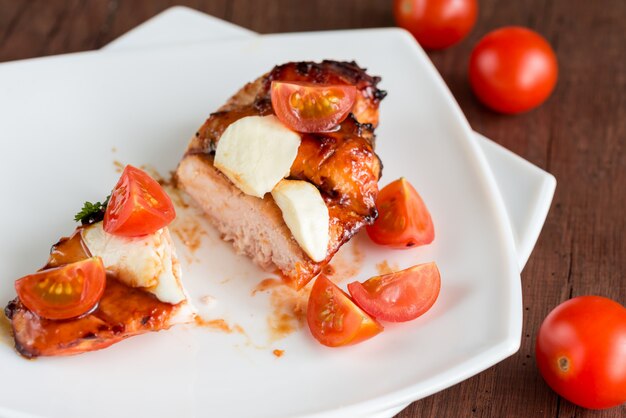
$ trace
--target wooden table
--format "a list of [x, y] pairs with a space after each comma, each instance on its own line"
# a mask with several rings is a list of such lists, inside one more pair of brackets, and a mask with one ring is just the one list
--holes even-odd
[[[558, 183], [555, 199], [541, 236], [522, 275], [524, 304], [524, 323], [521, 347], [517, 354], [469, 380], [411, 405], [398, 417], [626, 417], [626, 406], [604, 411], [587, 411], [563, 400], [548, 388], [537, 371], [533, 354], [536, 333], [542, 320], [553, 307], [572, 296], [599, 294], [626, 304], [626, 45], [626, 2], [622, 0], [591, 1], [587, 0], [480, 0], [480, 18], [468, 39], [448, 50], [429, 54], [451, 89], [473, 128], [556, 176]], [[184, 4], [262, 33], [388, 26], [394, 25], [390, 0], [311, 0], [298, 2], [286, 0], [127, 1], [117, 0], [0, 0], [0, 62], [39, 56], [97, 49], [149, 18], [174, 4]], [[527, 114], [511, 117], [494, 114], [479, 104], [472, 96], [467, 81], [467, 64], [472, 45], [490, 29], [514, 24], [527, 26], [542, 33], [557, 51], [560, 68], [559, 83], [551, 99], [541, 107]]]

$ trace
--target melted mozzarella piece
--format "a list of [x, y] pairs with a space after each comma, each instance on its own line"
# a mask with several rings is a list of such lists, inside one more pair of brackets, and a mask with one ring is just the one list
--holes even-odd
[[318, 189], [309, 182], [297, 180], [283, 180], [272, 190], [272, 196], [281, 210], [284, 220], [301, 248], [313, 261], [320, 262], [326, 258], [329, 240], [329, 214], [328, 209]]
[[82, 235], [83, 241], [93, 256], [100, 256], [107, 270], [127, 286], [143, 288], [147, 291], [154, 294], [160, 301], [172, 304], [177, 304], [187, 299], [181, 281], [181, 270], [169, 232], [167, 228], [163, 228], [152, 234], [140, 237], [121, 237], [110, 234], [103, 230], [103, 223], [99, 222], [82, 229]]
[[273, 189], [280, 180], [287, 176], [296, 157], [301, 140], [300, 135], [292, 131], [279, 121], [275, 115], [268, 116], [250, 116], [239, 119], [228, 126], [221, 136], [217, 146], [214, 162], [215, 167], [223, 173], [244, 193], [261, 198]]

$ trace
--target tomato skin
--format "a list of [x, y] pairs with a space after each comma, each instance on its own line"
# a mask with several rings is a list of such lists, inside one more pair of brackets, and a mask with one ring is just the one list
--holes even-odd
[[408, 30], [425, 49], [443, 49], [457, 43], [467, 36], [475, 24], [478, 13], [477, 0], [394, 0], [393, 9], [395, 19], [398, 26]]
[[373, 224], [366, 227], [368, 235], [372, 241], [380, 245], [384, 245], [398, 249], [406, 249], [431, 243], [435, 238], [434, 226], [429, 211], [418, 193], [406, 179], [401, 178], [384, 187], [379, 192], [376, 202], [379, 216]]
[[31, 311], [41, 317], [53, 320], [68, 319], [78, 317], [92, 310], [101, 298], [106, 285], [106, 273], [101, 257], [93, 257], [59, 267], [43, 270], [19, 279], [15, 283], [15, 288], [21, 302]]
[[323, 275], [319, 275], [312, 288], [307, 307], [307, 322], [312, 335], [322, 344], [331, 347], [335, 347], [359, 343], [376, 335], [382, 331], [383, 327], [373, 318], [363, 311], [351, 300], [349, 296]]
[[556, 55], [547, 41], [539, 34], [526, 28], [510, 26], [493, 31], [482, 38], [473, 49], [469, 65], [469, 80], [474, 93], [483, 104], [496, 111], [506, 114], [515, 114], [530, 110], [540, 105], [550, 96], [555, 87], [558, 77], [558, 65]]
[[349, 85], [323, 85], [301, 82], [290, 82], [272, 81], [271, 88], [271, 99], [273, 108], [278, 118], [290, 128], [298, 132], [310, 133], [317, 132], [326, 132], [333, 129], [346, 118], [354, 106], [356, 98], [356, 87]]
[[613, 407], [626, 402], [626, 308], [618, 303], [607, 298], [596, 296], [582, 296], [566, 301], [555, 308], [544, 320], [537, 335], [536, 350], [537, 364], [542, 375], [550, 387], [563, 397], [580, 406], [591, 409], [601, 409]]
[[348, 284], [348, 290], [359, 307], [378, 320], [393, 322], [406, 322], [417, 318], [430, 309], [438, 298], [441, 284], [439, 271], [435, 263], [433, 262], [414, 266], [408, 269], [384, 275], [373, 277], [362, 283], [356, 281]]
[[175, 218], [176, 214], [172, 201], [157, 181], [152, 178], [145, 172], [131, 165], [127, 165], [112, 193], [105, 212], [103, 226], [105, 231], [114, 235], [132, 237], [150, 234], [166, 226]]

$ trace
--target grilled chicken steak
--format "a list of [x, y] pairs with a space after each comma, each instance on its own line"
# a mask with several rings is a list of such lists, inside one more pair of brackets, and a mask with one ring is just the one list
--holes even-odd
[[[287, 280], [297, 288], [302, 287], [328, 263], [337, 250], [365, 225], [372, 223], [377, 216], [375, 203], [382, 166], [374, 150], [375, 140], [374, 129], [378, 123], [378, 105], [387, 94], [376, 87], [381, 78], [370, 76], [354, 62], [324, 61], [320, 63], [308, 62], [293, 62], [274, 67], [270, 72], [247, 84], [206, 120], [190, 143], [177, 171], [178, 184], [199, 204], [225, 240], [232, 241], [237, 251], [247, 255], [263, 268], [271, 270], [278, 269]], [[308, 181], [318, 188], [328, 208], [330, 217], [330, 238], [326, 259], [320, 262], [312, 261], [298, 245], [281, 217], [281, 212], [268, 193], [262, 200], [244, 194], [213, 166], [213, 156], [222, 134], [229, 125], [246, 116], [265, 116], [274, 114], [271, 101], [270, 90], [272, 81], [304, 82], [329, 85], [336, 84], [356, 86], [357, 94], [352, 112], [333, 132], [300, 134], [301, 142], [296, 158], [292, 165], [288, 178]]]
[[[43, 318], [32, 312], [17, 298], [9, 302], [5, 309], [5, 314], [10, 321], [17, 351], [25, 357], [73, 355], [105, 348], [126, 338], [148, 332], [166, 329], [177, 323], [186, 322], [193, 318], [193, 312], [186, 300], [176, 304], [162, 302], [153, 294], [144, 289], [131, 287], [116, 278], [115, 274], [108, 272], [104, 293], [97, 305], [92, 311], [78, 318], [63, 320], [52, 320]], [[53, 246], [47, 264], [42, 270], [61, 266], [92, 257], [82, 238], [82, 228], [78, 228], [70, 238], [63, 238]], [[172, 253], [172, 262], [178, 263], [176, 256]], [[169, 242], [169, 234], [165, 233], [165, 239]]]

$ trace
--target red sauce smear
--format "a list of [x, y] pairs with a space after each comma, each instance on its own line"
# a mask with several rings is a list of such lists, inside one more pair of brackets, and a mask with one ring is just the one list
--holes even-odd
[[302, 289], [296, 290], [280, 279], [274, 278], [267, 278], [260, 281], [250, 294], [253, 296], [259, 292], [271, 290], [269, 300], [272, 310], [267, 318], [267, 322], [270, 335], [270, 342], [282, 339], [304, 325], [306, 321], [306, 311], [311, 285], [308, 285]]
[[387, 260], [384, 260], [376, 264], [376, 268], [380, 276], [381, 275], [392, 273], [398, 271], [399, 269], [398, 265], [394, 263], [390, 264]]
[[232, 326], [228, 324], [225, 320], [220, 318], [216, 319], [208, 320], [202, 318], [196, 315], [195, 320], [196, 325], [209, 328], [220, 331], [225, 333], [229, 333], [237, 332], [235, 333], [245, 334], [243, 328], [237, 324]]
[[272, 313], [268, 316], [267, 321], [270, 333], [270, 340], [275, 341], [283, 338], [300, 328], [306, 323], [306, 312], [310, 290], [310, 286], [298, 291], [286, 286], [282, 286], [273, 290], [270, 296], [270, 303], [272, 307]]
[[122, 173], [126, 165], [117, 160], [115, 160], [114, 159], [113, 164], [115, 167], [115, 171], [118, 173]]
[[202, 236], [206, 235], [206, 231], [202, 228], [196, 219], [192, 217], [187, 216], [185, 217], [179, 218], [170, 225], [170, 231], [177, 236], [189, 251], [193, 253], [199, 249], [202, 243]]
[[337, 283], [356, 277], [359, 273], [362, 267], [364, 256], [358, 242], [359, 236], [355, 237], [341, 249], [339, 251], [333, 258], [329, 264], [322, 268], [322, 272], [334, 282]]
[[251, 295], [252, 296], [259, 292], [264, 292], [270, 289], [274, 288], [283, 284], [284, 283], [280, 280], [275, 278], [267, 278], [259, 282], [256, 287], [252, 290]]

